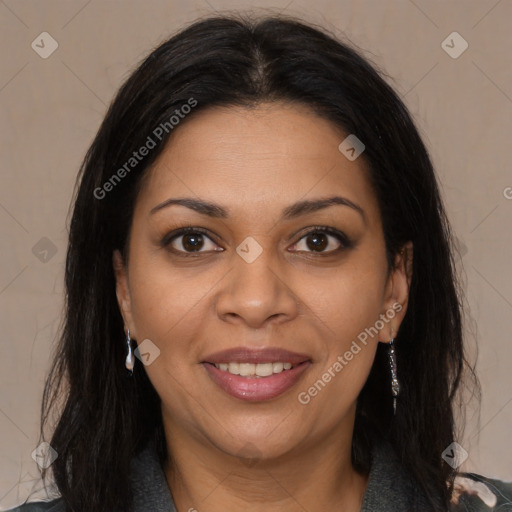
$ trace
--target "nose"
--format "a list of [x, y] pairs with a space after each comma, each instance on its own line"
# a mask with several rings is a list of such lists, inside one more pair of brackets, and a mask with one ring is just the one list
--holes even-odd
[[264, 327], [269, 323], [275, 323], [279, 324], [294, 319], [298, 314], [298, 301], [290, 282], [290, 273], [271, 260], [270, 251], [266, 250], [254, 262], [248, 263], [238, 256], [234, 255], [233, 269], [227, 275], [223, 282], [223, 286], [217, 296], [216, 301], [217, 315], [224, 321], [234, 323], [243, 323], [252, 328], [259, 328]]

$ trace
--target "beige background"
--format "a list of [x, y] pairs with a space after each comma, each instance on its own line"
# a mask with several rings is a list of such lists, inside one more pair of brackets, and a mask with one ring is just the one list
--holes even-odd
[[[42, 387], [62, 308], [62, 280], [66, 241], [66, 219], [76, 172], [112, 97], [131, 69], [148, 51], [185, 23], [218, 10], [248, 8], [250, 3], [239, 0], [155, 0], [147, 1], [79, 0], [0, 1], [1, 72], [0, 76], [1, 148], [0, 224], [2, 233], [0, 280], [1, 336], [0, 381], [0, 508], [8, 508], [23, 500], [29, 490], [37, 488], [38, 469], [30, 454], [38, 441], [38, 420]], [[391, 0], [278, 0], [257, 3], [257, 11], [267, 8], [299, 16], [344, 34], [380, 67], [384, 68], [416, 119], [439, 174], [448, 211], [459, 240], [470, 316], [479, 346], [478, 369], [483, 387], [481, 418], [469, 415], [463, 445], [470, 456], [461, 468], [512, 481], [512, 393], [511, 360], [512, 275], [510, 271], [512, 204], [511, 142], [512, 122], [512, 0], [421, 1]], [[58, 42], [58, 48], [47, 60], [40, 57], [30, 45], [45, 30]], [[455, 60], [440, 45], [455, 30], [470, 44], [467, 50]], [[40, 246], [50, 250], [43, 261]]]

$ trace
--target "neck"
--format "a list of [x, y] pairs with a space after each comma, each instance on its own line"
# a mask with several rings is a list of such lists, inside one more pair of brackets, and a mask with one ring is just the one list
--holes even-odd
[[170, 457], [165, 467], [165, 473], [177, 511], [193, 511], [224, 512], [228, 510], [241, 510], [275, 512], [303, 512], [307, 510], [326, 510], [350, 512], [359, 512], [369, 476], [357, 472], [351, 464], [351, 447], [352, 429], [349, 435], [343, 435], [343, 429], [339, 428], [306, 446], [302, 446], [278, 457], [268, 458], [243, 459], [224, 453], [207, 440], [196, 439], [172, 425], [166, 424], [166, 434]]

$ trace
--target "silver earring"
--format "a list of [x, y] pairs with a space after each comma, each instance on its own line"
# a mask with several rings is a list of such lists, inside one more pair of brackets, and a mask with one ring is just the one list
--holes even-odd
[[131, 375], [133, 374], [134, 362], [134, 357], [131, 344], [130, 332], [128, 328], [127, 330], [127, 336], [126, 340], [127, 348], [127, 354], [125, 362], [126, 369], [130, 372], [130, 376]]
[[394, 338], [392, 338], [389, 343], [389, 347], [388, 354], [391, 373], [391, 388], [393, 399], [393, 414], [396, 415], [396, 408], [397, 398], [400, 393], [400, 385], [397, 376], [397, 367], [395, 349], [394, 342]]

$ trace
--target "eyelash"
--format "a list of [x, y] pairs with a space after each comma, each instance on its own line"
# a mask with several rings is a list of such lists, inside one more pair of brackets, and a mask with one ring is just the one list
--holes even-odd
[[[190, 252], [178, 250], [168, 247], [174, 239], [187, 234], [201, 234], [207, 236], [211, 241], [215, 243], [213, 238], [206, 229], [201, 228], [190, 225], [187, 225], [173, 231], [164, 236], [160, 243], [161, 246], [170, 250], [174, 253], [184, 257], [197, 257], [206, 251], [198, 251]], [[312, 251], [296, 251], [299, 252], [305, 252], [319, 256], [331, 255], [353, 247], [352, 241], [342, 232], [327, 226], [312, 226], [309, 230], [302, 234], [298, 240], [293, 245], [297, 244], [304, 238], [313, 233], [325, 233], [335, 237], [341, 243], [341, 247], [333, 250], [320, 252]]]

